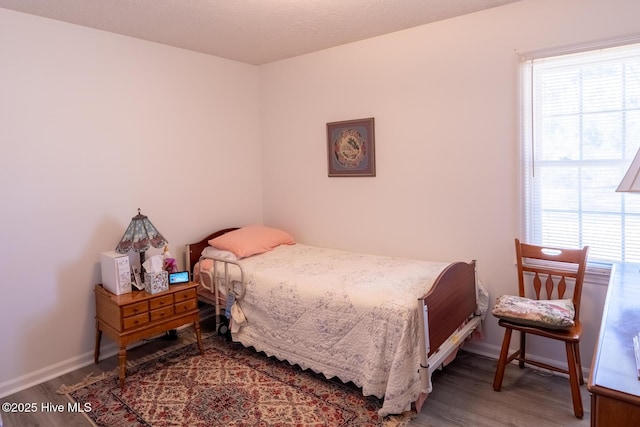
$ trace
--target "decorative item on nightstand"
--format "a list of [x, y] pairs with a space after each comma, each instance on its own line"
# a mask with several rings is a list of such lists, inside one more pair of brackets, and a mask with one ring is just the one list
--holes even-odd
[[169, 252], [168, 245], [165, 245], [163, 253], [163, 269], [169, 273], [173, 273], [178, 271], [176, 260], [176, 259], [172, 257], [171, 253]]
[[128, 293], [132, 291], [132, 278], [128, 255], [118, 253], [114, 251], [108, 251], [100, 253], [101, 263], [101, 268], [102, 284], [104, 288], [116, 295]]
[[144, 270], [142, 266], [145, 261], [145, 252], [152, 246], [159, 249], [168, 243], [165, 239], [149, 220], [147, 216], [141, 214], [138, 207], [138, 214], [133, 217], [120, 242], [114, 250], [119, 253], [124, 254], [131, 250], [139, 253], [142, 272], [141, 277], [144, 282], [145, 279]]

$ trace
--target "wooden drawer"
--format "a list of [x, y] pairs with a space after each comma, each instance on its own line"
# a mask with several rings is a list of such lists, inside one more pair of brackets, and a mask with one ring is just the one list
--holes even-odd
[[126, 360], [127, 346], [132, 343], [155, 336], [162, 332], [180, 327], [187, 324], [192, 324], [196, 333], [200, 353], [203, 354], [203, 348], [199, 322], [198, 300], [196, 291], [198, 284], [194, 282], [171, 286], [168, 290], [158, 294], [151, 294], [144, 291], [135, 290], [126, 294], [116, 295], [105, 290], [101, 284], [95, 285], [94, 289], [96, 301], [96, 338], [94, 352], [94, 362], [98, 364], [100, 353], [100, 342], [104, 332], [116, 341], [119, 347], [119, 380], [120, 388], [124, 387], [124, 381], [126, 374]]
[[186, 301], [177, 303], [175, 305], [175, 310], [176, 314], [191, 310], [197, 308], [197, 300], [195, 299], [191, 299]]
[[180, 291], [175, 293], [175, 300], [176, 304], [191, 299], [196, 299], [197, 293], [196, 289], [188, 289], [186, 290]]
[[173, 305], [170, 306], [161, 308], [156, 310], [152, 310], [150, 313], [150, 318], [152, 322], [168, 318], [172, 315], [173, 315], [174, 310], [173, 309]]
[[125, 317], [134, 316], [148, 311], [148, 305], [147, 301], [143, 301], [138, 303], [126, 305], [122, 307], [122, 316]]
[[168, 294], [170, 295], [166, 295], [151, 299], [149, 302], [151, 311], [159, 308], [171, 306], [173, 303], [173, 294]]
[[123, 320], [123, 326], [125, 330], [135, 328], [139, 326], [143, 325], [149, 322], [149, 312], [144, 312], [144, 313], [129, 317], [125, 317]]

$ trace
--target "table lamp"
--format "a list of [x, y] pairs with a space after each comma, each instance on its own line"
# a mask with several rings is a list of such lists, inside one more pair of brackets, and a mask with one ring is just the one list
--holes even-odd
[[141, 281], [144, 281], [144, 269], [143, 264], [145, 261], [145, 252], [152, 246], [159, 249], [168, 243], [146, 216], [141, 214], [139, 207], [138, 214], [133, 217], [121, 240], [114, 251], [124, 254], [131, 250], [139, 253], [141, 270]]

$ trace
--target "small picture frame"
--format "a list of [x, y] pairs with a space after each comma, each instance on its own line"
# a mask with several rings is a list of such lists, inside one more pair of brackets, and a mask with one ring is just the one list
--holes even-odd
[[132, 284], [136, 289], [140, 290], [144, 290], [144, 285], [141, 281], [141, 277], [136, 267], [132, 266], [131, 269]]
[[361, 119], [327, 123], [328, 177], [372, 177], [376, 176], [375, 161], [375, 149], [374, 118]]

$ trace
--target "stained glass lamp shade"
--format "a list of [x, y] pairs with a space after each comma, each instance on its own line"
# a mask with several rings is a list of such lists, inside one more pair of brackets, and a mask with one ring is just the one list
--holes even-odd
[[138, 214], [133, 217], [120, 242], [116, 248], [116, 252], [124, 254], [132, 250], [140, 254], [140, 259], [141, 269], [143, 268], [142, 265], [145, 261], [145, 252], [152, 247], [156, 248], [160, 248], [168, 243], [160, 233], [150, 221], [147, 216], [141, 214], [138, 208]]

